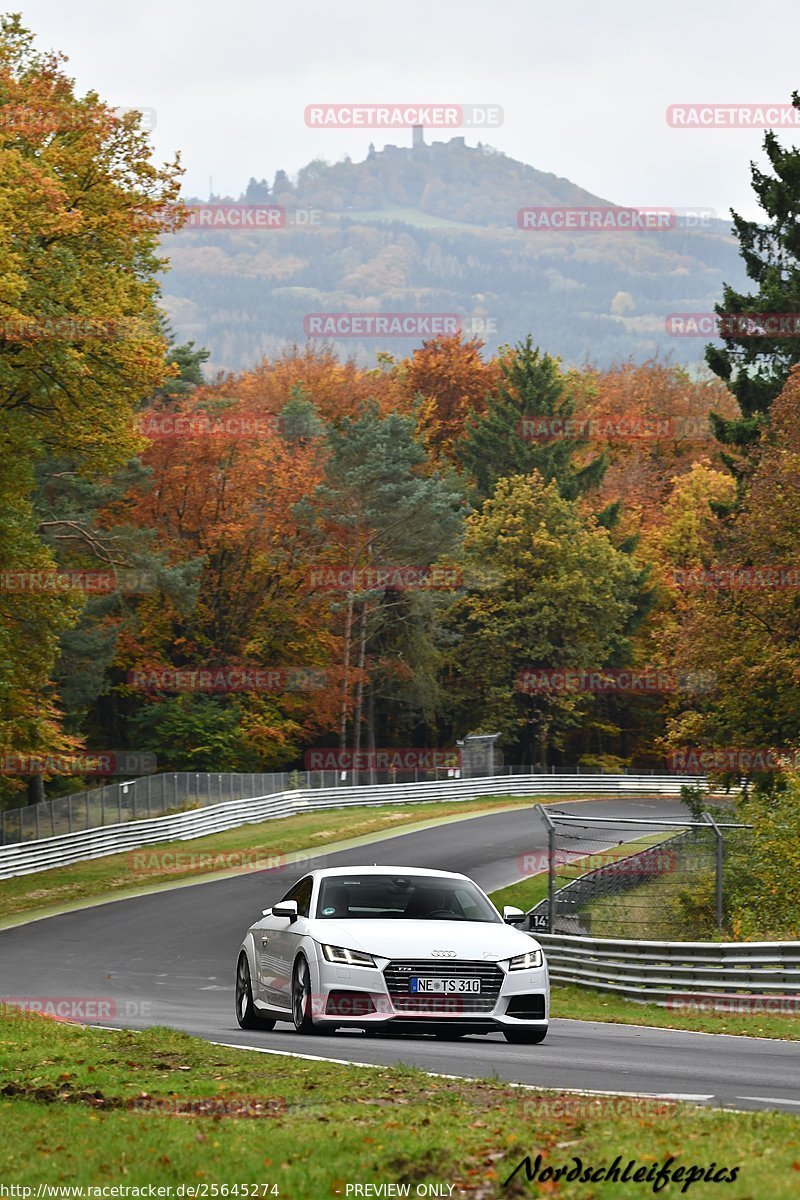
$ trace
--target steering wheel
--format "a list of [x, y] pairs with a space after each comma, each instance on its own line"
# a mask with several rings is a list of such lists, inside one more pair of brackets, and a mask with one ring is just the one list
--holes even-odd
[[456, 919], [460, 919], [459, 915], [451, 910], [447, 909], [438, 909], [425, 914], [424, 919], [446, 918], [451, 917]]

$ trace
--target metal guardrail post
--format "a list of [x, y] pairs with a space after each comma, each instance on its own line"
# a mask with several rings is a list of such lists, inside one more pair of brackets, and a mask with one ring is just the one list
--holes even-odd
[[701, 817], [709, 823], [714, 832], [716, 841], [716, 877], [715, 881], [716, 903], [716, 927], [718, 933], [722, 932], [723, 924], [723, 877], [724, 843], [722, 831], [710, 813], [704, 812]]

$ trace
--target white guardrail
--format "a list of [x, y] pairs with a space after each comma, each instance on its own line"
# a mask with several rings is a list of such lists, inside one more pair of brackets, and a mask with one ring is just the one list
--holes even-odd
[[532, 934], [544, 947], [552, 981], [582, 985], [638, 1001], [644, 1001], [679, 1010], [700, 1007], [727, 1011], [800, 1012], [800, 942], [752, 942], [742, 943], [638, 941], [537, 933]]
[[255, 798], [241, 799], [151, 819], [124, 822], [0, 847], [0, 879], [47, 870], [55, 867], [164, 842], [189, 840], [242, 825], [308, 812], [352, 806], [376, 806], [429, 802], [460, 802], [482, 797], [632, 794], [679, 796], [682, 785], [703, 783], [699, 777], [611, 775], [546, 775], [538, 774], [445, 780], [434, 782], [336, 788], [297, 789]]

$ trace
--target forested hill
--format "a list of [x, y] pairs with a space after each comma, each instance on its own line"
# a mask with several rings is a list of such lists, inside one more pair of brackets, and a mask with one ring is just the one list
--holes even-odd
[[[564, 179], [519, 162], [485, 146], [469, 147], [461, 137], [416, 148], [391, 146], [369, 153], [364, 162], [310, 163], [292, 181], [280, 170], [271, 181], [252, 179], [241, 195], [213, 200], [280, 204], [288, 213], [284, 228], [250, 232], [186, 229], [165, 239], [172, 266], [164, 281], [166, 305], [178, 336], [211, 348], [211, 366], [238, 370], [305, 339], [304, 317], [310, 312], [396, 311], [459, 313], [467, 331], [482, 334], [490, 350], [532, 332], [537, 343], [571, 363], [590, 361], [601, 367], [629, 354], [641, 361], [660, 351], [680, 362], [701, 361], [705, 338], [670, 338], [664, 327], [669, 313], [710, 312], [720, 296], [723, 281], [743, 285], [742, 266], [726, 220], [679, 218], [675, 227], [661, 232], [565, 232], [518, 229], [518, 210], [532, 206], [597, 206], [611, 203]], [[368, 338], [336, 342], [337, 352], [368, 364], [379, 349], [406, 355], [420, 340], [398, 339], [383, 346]], [[614, 203], [636, 204], [637, 197], [614, 197]]]
[[[406, 206], [422, 214], [478, 226], [516, 227], [516, 211], [527, 205], [589, 205], [609, 202], [554, 174], [543, 172], [483, 145], [468, 147], [461, 136], [413, 149], [389, 145], [379, 152], [372, 150], [365, 161], [356, 164], [348, 159], [331, 165], [316, 160], [300, 171], [295, 187], [287, 188], [280, 179], [276, 202], [305, 204], [332, 213], [384, 211]], [[264, 182], [254, 184], [263, 190]]]

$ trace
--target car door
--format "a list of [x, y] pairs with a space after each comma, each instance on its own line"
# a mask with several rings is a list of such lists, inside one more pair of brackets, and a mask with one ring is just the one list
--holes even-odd
[[306, 876], [291, 887], [282, 900], [294, 900], [298, 907], [298, 918], [294, 921], [287, 917], [271, 916], [266, 922], [267, 927], [259, 931], [258, 940], [260, 985], [263, 989], [261, 997], [269, 1006], [284, 1009], [291, 1009], [291, 973], [299, 939], [306, 933], [314, 878]]

